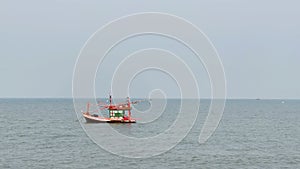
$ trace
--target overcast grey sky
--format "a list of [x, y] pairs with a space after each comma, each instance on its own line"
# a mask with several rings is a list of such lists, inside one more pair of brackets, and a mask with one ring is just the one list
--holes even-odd
[[[244, 1], [238, 0], [179, 1], [169, 0], [160, 1], [156, 0], [146, 1], [117, 1], [113, 0], [104, 2], [96, 1], [71, 0], [41, 1], [25, 0], [27, 1], [1, 0], [0, 5], [0, 75], [1, 79], [0, 92], [0, 97], [72, 97], [72, 77], [74, 65], [79, 52], [86, 40], [99, 28], [111, 20], [130, 14], [140, 12], [162, 12], [180, 16], [190, 21], [201, 29], [210, 39], [218, 51], [224, 66], [227, 80], [227, 94], [229, 98], [300, 98], [300, 54], [299, 50], [300, 42], [300, 24], [299, 20], [300, 12], [300, 2], [295, 0], [275, 1], [248, 0]], [[137, 90], [134, 95], [141, 96], [145, 94], [141, 90]], [[202, 97], [209, 97], [209, 94], [204, 91]], [[98, 83], [103, 83], [100, 78]]]

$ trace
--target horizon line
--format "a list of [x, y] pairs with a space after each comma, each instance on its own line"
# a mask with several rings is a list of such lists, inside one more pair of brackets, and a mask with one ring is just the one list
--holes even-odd
[[[300, 98], [251, 98], [241, 97], [233, 98], [235, 97], [223, 98], [214, 98], [204, 97], [202, 98], [183, 98], [186, 99], [210, 99], [208, 100], [217, 99], [234, 100], [300, 100]], [[73, 97], [0, 97], [0, 99], [73, 99]], [[136, 99], [149, 99], [149, 98], [141, 97], [131, 97], [129, 98]], [[180, 99], [182, 98], [176, 97], [169, 97], [166, 99]], [[106, 97], [96, 97], [96, 99], [109, 99]], [[95, 99], [93, 98], [83, 97], [81, 98], [76, 98], [79, 99]], [[150, 98], [151, 99], [164, 99], [162, 98]], [[123, 98], [115, 98], [118, 99], [125, 99]]]

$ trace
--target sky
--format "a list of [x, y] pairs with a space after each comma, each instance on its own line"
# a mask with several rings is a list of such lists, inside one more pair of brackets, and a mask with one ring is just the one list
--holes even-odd
[[[257, 0], [213, 0], [201, 1], [197, 0], [183, 1], [166, 0], [162, 1], [155, 0], [149, 1], [118, 1], [114, 0], [102, 2], [94, 0], [87, 1], [73, 0], [40, 1], [36, 0], [19, 1], [13, 0], [1, 0], [0, 5], [0, 73], [1, 80], [0, 89], [0, 97], [18, 98], [31, 97], [37, 98], [54, 97], [72, 97], [72, 80], [74, 67], [79, 53], [84, 44], [93, 33], [108, 22], [126, 15], [142, 12], [159, 12], [168, 13], [179, 16], [191, 22], [202, 30], [208, 37], [214, 45], [223, 64], [226, 76], [228, 98], [243, 98], [300, 99], [300, 80], [299, 76], [300, 68], [300, 33], [299, 10], [300, 2], [295, 0], [277, 1], [267, 0], [263, 1]], [[131, 90], [133, 97], [142, 97], [154, 87], [161, 87], [172, 97], [178, 97], [178, 91], [171, 78], [163, 74], [155, 72], [148, 72], [134, 79]], [[130, 40], [108, 55], [113, 57], [114, 53], [120, 57], [128, 48], [132, 51], [137, 43], [141, 47], [161, 47], [180, 52], [182, 48], [171, 45], [172, 41], [154, 37], [145, 37]], [[199, 77], [201, 97], [210, 97], [208, 79], [204, 69], [194, 70]], [[100, 76], [102, 71], [97, 75], [96, 84], [108, 83], [109, 73]], [[107, 87], [96, 89], [97, 93], [100, 97], [106, 96], [109, 91]], [[165, 81], [162, 86], [149, 80], [148, 76]], [[191, 66], [195, 68], [201, 64], [193, 62], [183, 56]]]

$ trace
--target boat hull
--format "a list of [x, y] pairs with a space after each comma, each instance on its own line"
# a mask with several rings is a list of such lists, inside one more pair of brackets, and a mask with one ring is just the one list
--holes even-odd
[[87, 123], [136, 123], [136, 120], [134, 119], [117, 119], [111, 118], [97, 117], [87, 114], [83, 114], [84, 117]]

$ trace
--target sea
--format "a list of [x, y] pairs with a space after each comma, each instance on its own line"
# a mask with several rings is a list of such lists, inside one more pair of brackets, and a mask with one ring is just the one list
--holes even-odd
[[[72, 99], [24, 99], [10, 99], [0, 99], [0, 169], [10, 168], [14, 169], [25, 168], [35, 169], [46, 168], [68, 168], [72, 169], [83, 168], [96, 169], [100, 168], [111, 169], [120, 168], [124, 169], [155, 168], [163, 169], [174, 168], [182, 169], [187, 168], [195, 169], [202, 168], [218, 168], [222, 169], [233, 168], [258, 168], [267, 169], [285, 168], [300, 169], [300, 100], [270, 100], [242, 99], [236, 100], [230, 99], [226, 100], [225, 109], [222, 118], [218, 127], [211, 137], [203, 144], [199, 144], [198, 139], [211, 102], [207, 99], [201, 99], [198, 115], [193, 126], [185, 138], [174, 147], [163, 153], [147, 158], [130, 158], [111, 153], [99, 146], [90, 138], [81, 125], [87, 125], [82, 118], [76, 115]], [[130, 124], [109, 124], [117, 131], [125, 135], [129, 133], [134, 137], [144, 137], [156, 135], [165, 130], [174, 122], [180, 100], [174, 99], [169, 99], [162, 115], [156, 120], [147, 124], [136, 123]], [[146, 110], [149, 105], [142, 104], [135, 109]], [[118, 147], [118, 140], [110, 139], [109, 143]], [[90, 124], [95, 128], [101, 129], [104, 124]], [[158, 144], [152, 147], [160, 148]], [[133, 116], [137, 113], [133, 111]]]

